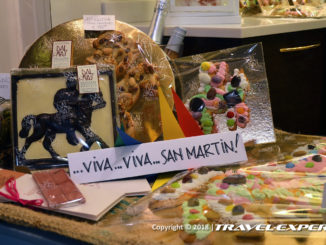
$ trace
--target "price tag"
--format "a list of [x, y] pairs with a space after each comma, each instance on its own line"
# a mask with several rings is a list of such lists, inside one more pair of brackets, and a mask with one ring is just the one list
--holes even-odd
[[[10, 74], [8, 73], [0, 73], [0, 97], [1, 97], [6, 100], [9, 100], [10, 98]], [[1, 105], [1, 100], [0, 103]]]
[[54, 43], [53, 41], [52, 60], [52, 68], [67, 68], [71, 66], [72, 46], [72, 41], [55, 41]]
[[80, 94], [93, 93], [98, 93], [99, 91], [99, 86], [98, 75], [97, 66], [95, 65], [85, 65], [83, 66], [77, 66], [78, 79], [79, 85], [79, 92]]
[[115, 16], [113, 15], [85, 15], [83, 16], [84, 30], [87, 31], [100, 31], [115, 30]]
[[92, 151], [68, 154], [70, 177], [77, 183], [85, 183], [125, 178], [151, 174], [195, 168], [202, 166], [214, 165], [214, 166], [231, 164], [247, 160], [246, 151], [240, 134], [235, 132], [230, 132], [226, 133], [222, 133], [156, 142], [140, 144], [139, 145], [125, 146]]

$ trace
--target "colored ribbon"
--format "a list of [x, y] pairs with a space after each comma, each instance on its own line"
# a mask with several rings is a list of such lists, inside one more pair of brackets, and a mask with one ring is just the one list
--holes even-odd
[[4, 193], [0, 191], [0, 195], [12, 201], [20, 203], [25, 206], [41, 206], [43, 202], [43, 200], [42, 199], [28, 200], [20, 199], [20, 197], [18, 191], [16, 187], [16, 182], [14, 178], [11, 178], [6, 181], [5, 186], [6, 190], [9, 194]]

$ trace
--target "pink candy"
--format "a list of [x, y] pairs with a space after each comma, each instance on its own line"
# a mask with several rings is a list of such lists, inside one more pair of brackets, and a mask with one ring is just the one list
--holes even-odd
[[244, 220], [252, 220], [254, 218], [252, 214], [246, 214], [241, 218]]
[[195, 209], [191, 209], [188, 211], [192, 214], [200, 213], [199, 212], [199, 211]]
[[209, 75], [210, 74], [216, 73], [217, 69], [215, 65], [211, 65], [208, 71]]
[[230, 184], [225, 183], [221, 183], [220, 186], [221, 189], [228, 189], [229, 185]]

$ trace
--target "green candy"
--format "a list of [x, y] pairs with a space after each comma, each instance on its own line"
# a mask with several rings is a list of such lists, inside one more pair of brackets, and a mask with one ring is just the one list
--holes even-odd
[[254, 179], [256, 177], [253, 175], [249, 175], [248, 174], [247, 179]]
[[211, 86], [209, 85], [205, 85], [204, 90], [206, 93], [210, 90]]
[[233, 119], [228, 119], [227, 122], [227, 126], [230, 127], [234, 126], [235, 122], [235, 120]]
[[257, 189], [256, 189], [252, 191], [252, 195], [253, 195], [255, 199], [259, 200], [263, 200], [266, 196], [263, 192], [261, 192]]
[[187, 216], [188, 219], [193, 220], [200, 218], [199, 217], [199, 215], [197, 214], [191, 214]]
[[175, 182], [171, 184], [171, 187], [174, 188], [180, 188], [180, 184], [177, 182]]
[[243, 89], [239, 88], [237, 90], [241, 99], [242, 101], [244, 97], [244, 93]]
[[313, 168], [314, 167], [314, 163], [313, 162], [309, 162], [304, 166], [307, 168]]
[[203, 121], [202, 122], [202, 126], [205, 127], [212, 127], [213, 125], [213, 124], [212, 120], [208, 119], [207, 119]]
[[216, 97], [220, 99], [222, 102], [224, 99], [224, 97], [222, 95], [218, 94], [216, 94]]
[[190, 100], [194, 98], [208, 99], [207, 98], [205, 94], [196, 94], [198, 95], [194, 95]]

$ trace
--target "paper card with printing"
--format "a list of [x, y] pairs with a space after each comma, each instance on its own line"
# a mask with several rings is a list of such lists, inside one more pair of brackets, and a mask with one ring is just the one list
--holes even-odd
[[84, 30], [91, 31], [100, 31], [115, 30], [115, 16], [113, 15], [85, 15], [84, 14], [83, 19]]
[[162, 141], [129, 146], [125, 146], [93, 151], [68, 154], [69, 165], [69, 169], [71, 177], [76, 183], [88, 183], [107, 180], [121, 179], [125, 178], [165, 172], [181, 170], [203, 166], [216, 165], [220, 166], [233, 164], [247, 160], [245, 148], [240, 134], [233, 132], [228, 133], [213, 134], [186, 138]]
[[54, 43], [53, 41], [52, 60], [52, 68], [68, 68], [71, 66], [72, 54], [72, 41], [55, 41]]

